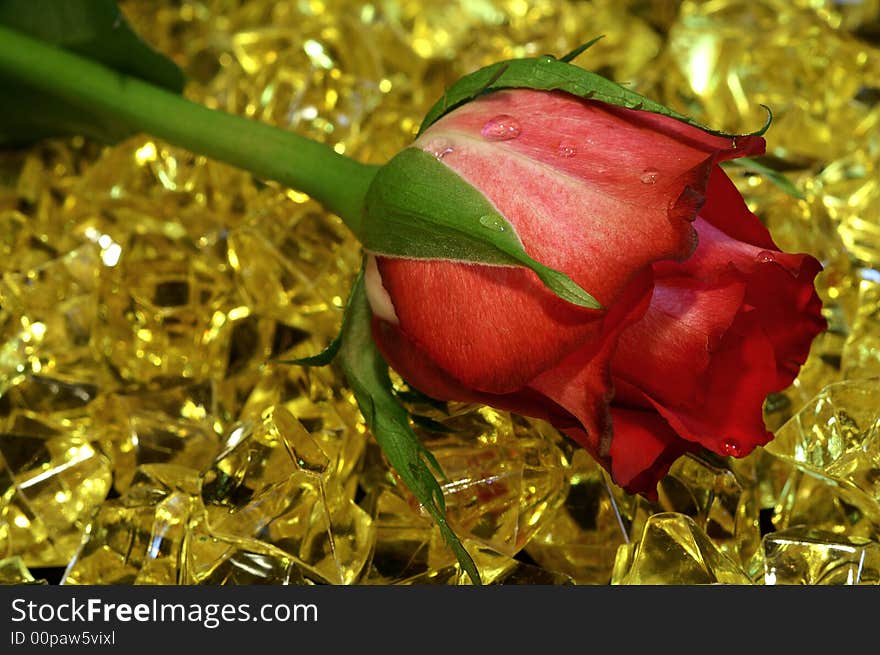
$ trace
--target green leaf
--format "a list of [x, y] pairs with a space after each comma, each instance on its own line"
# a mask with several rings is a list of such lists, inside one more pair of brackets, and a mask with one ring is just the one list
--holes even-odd
[[[713, 130], [661, 104], [594, 73], [568, 62], [584, 50], [578, 49], [560, 59], [549, 56], [508, 60], [487, 66], [461, 78], [450, 87], [443, 96], [427, 113], [420, 127], [419, 134], [448, 112], [482, 94], [502, 89], [519, 88], [553, 91], [564, 91], [585, 99], [592, 99], [618, 106], [661, 114], [681, 121], [714, 135], [733, 138], [739, 135]], [[760, 130], [743, 136], [759, 136], [766, 132], [770, 124], [770, 118]], [[596, 39], [584, 45], [588, 48]]]
[[[0, 24], [48, 43], [86, 57], [124, 74], [136, 77], [176, 93], [181, 93], [185, 82], [183, 72], [175, 63], [153, 49], [134, 32], [113, 0], [0, 0]], [[7, 100], [0, 104], [0, 144], [22, 144], [45, 137], [79, 134], [112, 144], [132, 133], [120, 120], [41, 92], [23, 83], [0, 75], [0, 91]]]
[[526, 253], [513, 227], [485, 196], [433, 156], [412, 146], [400, 152], [378, 171], [367, 193], [364, 214], [358, 236], [364, 248], [368, 251], [391, 256], [473, 262], [503, 266], [521, 265], [533, 270], [549, 289], [568, 302], [588, 308], [602, 308], [599, 303], [569, 277], [534, 260]]
[[772, 183], [794, 198], [801, 199], [805, 198], [804, 193], [799, 189], [782, 173], [767, 166], [755, 158], [741, 158], [724, 162], [724, 166], [734, 166], [758, 173], [765, 177]]
[[431, 469], [442, 476], [442, 470], [433, 455], [421, 443], [410, 426], [407, 413], [394, 396], [387, 366], [373, 343], [370, 324], [371, 311], [367, 300], [362, 276], [358, 276], [353, 289], [342, 334], [341, 364], [367, 425], [390, 463], [405, 484], [434, 519], [464, 570], [475, 584], [480, 584], [479, 573], [471, 557], [446, 520], [445, 502], [441, 488]]

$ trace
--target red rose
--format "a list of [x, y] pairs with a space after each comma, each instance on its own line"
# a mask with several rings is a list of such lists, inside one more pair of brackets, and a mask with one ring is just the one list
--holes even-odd
[[720, 137], [665, 116], [583, 100], [564, 93], [518, 90], [494, 92], [454, 110], [430, 127], [414, 145], [432, 153], [485, 196], [512, 225], [530, 257], [564, 272], [601, 302], [603, 310], [586, 309], [563, 301], [546, 288], [530, 270], [437, 260], [370, 257], [365, 278], [376, 343], [389, 364], [417, 389], [440, 399], [478, 402], [547, 420], [586, 448], [627, 491], [654, 496], [657, 482], [681, 453], [703, 447], [723, 455], [742, 456], [772, 438], [761, 418], [765, 396], [790, 384], [806, 357], [813, 338], [826, 327], [812, 282], [822, 266], [810, 255], [781, 253], [718, 164], [723, 160], [763, 153], [762, 137]]

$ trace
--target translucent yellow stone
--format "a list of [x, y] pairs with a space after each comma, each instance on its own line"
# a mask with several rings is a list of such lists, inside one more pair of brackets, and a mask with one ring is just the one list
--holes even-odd
[[254, 585], [259, 584], [274, 585], [307, 584], [296, 560], [282, 550], [258, 540], [239, 537], [213, 535], [202, 516], [191, 523], [187, 532], [181, 571], [181, 584], [220, 585]]
[[526, 544], [544, 520], [551, 515], [563, 501], [566, 491], [561, 452], [556, 444], [558, 437], [549, 432], [533, 429], [530, 423], [513, 419], [509, 413], [480, 407], [463, 407], [442, 424], [456, 432], [430, 434], [421, 429], [423, 438], [445, 473], [446, 479], [441, 483], [450, 523], [460, 536], [471, 538], [500, 553], [512, 556]]
[[[682, 2], [678, 20], [669, 31], [669, 52], [679, 71], [670, 71], [665, 83], [671, 98], [675, 91], [694, 101], [713, 125], [749, 132], [759, 127], [763, 119], [760, 102], [774, 108], [773, 148], [794, 158], [806, 158], [826, 161], [843, 155], [859, 140], [837, 138], [838, 133], [852, 134], [852, 126], [859, 124], [867, 112], [866, 106], [852, 102], [865, 80], [877, 78], [880, 58], [876, 50], [821, 21], [811, 9], [778, 0], [747, 1], [728, 0], [714, 3]], [[823, 89], [807, 102], [801, 102], [806, 88]], [[787, 55], [793, 47], [803, 54], [794, 61]]]
[[[438, 567], [429, 567], [429, 550], [433, 534], [433, 526], [430, 518], [422, 514], [397, 490], [386, 484], [368, 493], [363, 505], [370, 515], [375, 527], [375, 545], [363, 583], [368, 584], [394, 584], [428, 575]], [[445, 564], [438, 568], [456, 569], [451, 555], [447, 555]]]
[[876, 514], [864, 511], [847, 500], [845, 493], [841, 493], [840, 487], [830, 479], [823, 478], [795, 469], [791, 473], [778, 498], [772, 514], [772, 524], [778, 530], [786, 530], [793, 527], [806, 526], [841, 536], [872, 538], [876, 535]]
[[139, 465], [154, 463], [172, 463], [200, 470], [209, 465], [219, 445], [218, 431], [224, 429], [214, 414], [214, 395], [211, 383], [176, 386], [164, 391], [145, 392], [137, 395], [123, 394], [106, 394], [91, 406], [92, 434], [113, 460], [115, 473], [114, 485], [118, 492], [124, 492]]
[[872, 269], [865, 272], [865, 277], [860, 281], [857, 313], [842, 352], [842, 373], [845, 378], [850, 379], [880, 377], [880, 317], [880, 274]]
[[837, 534], [820, 530], [812, 527], [799, 526], [766, 535], [763, 541], [764, 559], [764, 585], [843, 585], [880, 584], [880, 544], [873, 540]]
[[224, 280], [223, 263], [198, 252], [181, 236], [172, 237], [159, 233], [133, 234], [122, 242], [119, 261], [102, 275], [99, 299], [100, 320], [96, 336], [98, 344], [119, 377], [133, 383], [142, 384], [205, 378], [222, 371], [229, 355], [229, 340], [233, 321], [229, 319], [229, 312], [243, 303]]
[[79, 544], [80, 536], [92, 514], [105, 498], [109, 490], [112, 476], [110, 462], [87, 441], [71, 434], [65, 427], [23, 412], [16, 415], [0, 438], [0, 515], [7, 527], [0, 534], [5, 536], [6, 544], [0, 543], [0, 552], [20, 555], [27, 566], [63, 566], [68, 562]]
[[676, 512], [690, 516], [701, 529], [709, 536], [720, 551], [736, 562], [745, 565], [759, 548], [760, 538], [757, 489], [749, 480], [739, 477], [724, 460], [709, 461], [708, 454], [701, 459], [689, 454], [678, 459], [672, 466], [668, 474], [658, 485], [659, 505], [662, 511]]
[[0, 560], [0, 585], [42, 584], [47, 584], [47, 581], [43, 579], [35, 579], [33, 575], [25, 565], [20, 556], [14, 556]]
[[374, 536], [371, 520], [365, 511], [353, 503], [319, 444], [288, 411], [281, 407], [273, 406], [263, 411], [258, 424], [246, 423], [233, 429], [222, 452], [204, 476], [202, 492], [208, 511], [207, 528], [212, 535], [260, 539], [290, 554], [315, 579], [336, 584], [353, 583], [364, 569], [372, 547]]
[[183, 556], [183, 546], [190, 520], [199, 507], [198, 486], [198, 472], [186, 467], [170, 464], [153, 464], [139, 467], [131, 484], [120, 498], [104, 502], [85, 533], [83, 543], [65, 572], [63, 584], [177, 584], [181, 582], [180, 560]]
[[[547, 570], [564, 572], [580, 584], [605, 584], [609, 582], [616, 550], [627, 537], [628, 526], [620, 521], [629, 521], [633, 502], [618, 487], [606, 483], [606, 476], [593, 459], [583, 449], [573, 449], [567, 469], [568, 487], [564, 503], [526, 546], [524, 551]], [[625, 515], [618, 519], [615, 507]]]
[[751, 584], [751, 580], [740, 565], [725, 555], [689, 516], [673, 512], [663, 512], [652, 515], [648, 520], [637, 544], [622, 546], [619, 555], [621, 561], [615, 563], [614, 574], [610, 584], [624, 585], [641, 584], [652, 585]]
[[207, 504], [223, 505], [234, 509], [243, 506], [263, 490], [288, 480], [290, 476], [299, 471], [306, 471], [319, 475], [328, 471], [330, 461], [320, 447], [296, 419], [286, 409], [273, 406], [263, 411], [258, 421], [247, 421], [232, 427], [226, 436], [219, 453], [204, 473], [202, 492]]
[[878, 407], [880, 389], [875, 379], [839, 382], [828, 386], [781, 428], [777, 431], [775, 439], [765, 447], [768, 452], [795, 465], [802, 470], [839, 486], [841, 495], [865, 513], [880, 517], [880, 434], [880, 411]]
[[306, 367], [282, 364], [272, 364], [264, 368], [240, 411], [240, 417], [244, 420], [255, 420], [268, 408], [275, 406], [281, 407], [297, 420], [326, 455], [330, 466], [343, 483], [356, 482], [352, 477], [362, 457], [368, 438], [361, 416], [352, 400], [350, 392], [341, 390], [339, 381], [330, 368]]
[[28, 374], [47, 375], [61, 375], [81, 381], [98, 382], [104, 369], [95, 361], [90, 346], [95, 324], [96, 272], [99, 254], [96, 248], [87, 245], [64, 255], [50, 260], [35, 268], [12, 275], [4, 275], [0, 283], [0, 336], [0, 394], [24, 380]]

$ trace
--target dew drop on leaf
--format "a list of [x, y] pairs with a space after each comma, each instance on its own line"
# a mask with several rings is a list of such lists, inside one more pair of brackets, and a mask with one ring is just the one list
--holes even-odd
[[496, 214], [487, 214], [480, 217], [479, 220], [480, 224], [485, 227], [494, 231], [501, 232], [505, 231], [505, 222], [503, 218]]

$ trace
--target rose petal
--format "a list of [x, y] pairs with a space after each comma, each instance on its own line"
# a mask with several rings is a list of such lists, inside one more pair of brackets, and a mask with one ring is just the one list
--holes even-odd
[[656, 485], [677, 458], [687, 452], [697, 450], [697, 446], [681, 439], [663, 418], [653, 411], [644, 411], [614, 407], [612, 413], [614, 432], [610, 453], [612, 474], [615, 481], [629, 493], [640, 493], [651, 499], [657, 499]]

